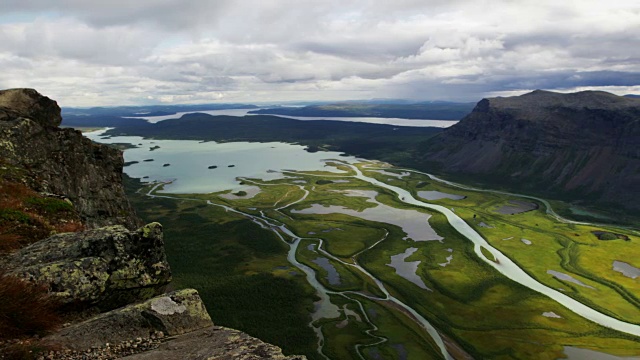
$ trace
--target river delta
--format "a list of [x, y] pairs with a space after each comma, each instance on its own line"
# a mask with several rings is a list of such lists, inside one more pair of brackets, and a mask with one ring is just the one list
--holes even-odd
[[[580, 359], [586, 354], [595, 359], [635, 359], [640, 353], [640, 285], [636, 278], [640, 251], [635, 244], [640, 238], [635, 231], [600, 225], [576, 223], [558, 217], [544, 200], [468, 188], [408, 169], [397, 169], [387, 164], [326, 152], [308, 153], [302, 146], [278, 143], [224, 143], [143, 139], [138, 137], [104, 138], [97, 132], [89, 135], [100, 142], [141, 144], [125, 151], [126, 173], [135, 178], [147, 177], [139, 193], [152, 200], [172, 201], [177, 208], [216, 212], [216, 221], [249, 220], [257, 234], [276, 238], [285, 246], [278, 256], [286, 257], [287, 264], [266, 257], [238, 265], [246, 276], [262, 271], [304, 283], [313, 292], [314, 304], [309, 310], [309, 325], [317, 338], [309, 358], [328, 359], [481, 359], [537, 358], [542, 359]], [[600, 241], [592, 231], [612, 231], [626, 235], [629, 240]]]

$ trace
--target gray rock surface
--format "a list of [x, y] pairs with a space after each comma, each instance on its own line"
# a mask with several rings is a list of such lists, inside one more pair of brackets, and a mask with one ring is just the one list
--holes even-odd
[[123, 157], [121, 151], [107, 146], [93, 143], [76, 130], [57, 128], [61, 120], [60, 109], [55, 101], [41, 95], [32, 89], [12, 89], [0, 91], [0, 157], [3, 167], [3, 176], [12, 176], [11, 180], [23, 183], [38, 192], [53, 194], [65, 197], [71, 200], [86, 225], [92, 227], [120, 224], [132, 230], [141, 225], [125, 195], [122, 180]]
[[29, 118], [35, 121], [40, 125], [44, 127], [55, 127], [59, 126], [62, 120], [60, 108], [56, 102], [47, 97], [43, 96], [33, 89], [8, 89], [0, 91], [0, 121], [20, 117]]
[[283, 355], [279, 347], [265, 343], [242, 332], [222, 327], [213, 326], [184, 335], [163, 343], [156, 349], [128, 356], [121, 358], [128, 360], [208, 360], [212, 359], [219, 360], [253, 360], [262, 359], [285, 360], [306, 360], [305, 356], [294, 355], [288, 356]]
[[152, 334], [162, 332], [164, 336], [176, 336], [212, 326], [213, 324], [196, 290], [190, 289], [184, 289], [156, 297], [141, 303], [133, 304], [101, 314], [83, 322], [69, 326], [50, 336], [46, 340], [63, 347], [78, 350], [82, 350], [129, 340], [148, 337]]
[[29, 280], [47, 285], [52, 293], [57, 296], [66, 304], [77, 304], [96, 305], [101, 309], [112, 309], [136, 301], [147, 299], [160, 293], [171, 278], [170, 268], [165, 256], [162, 227], [159, 223], [151, 223], [135, 231], [130, 231], [121, 226], [112, 226], [76, 233], [65, 233], [55, 235], [23, 248], [6, 259], [6, 265], [12, 273]]

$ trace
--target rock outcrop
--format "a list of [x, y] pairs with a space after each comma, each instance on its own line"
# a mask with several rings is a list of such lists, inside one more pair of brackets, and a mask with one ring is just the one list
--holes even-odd
[[121, 180], [123, 163], [122, 153], [118, 150], [107, 146], [93, 143], [76, 130], [58, 128], [61, 121], [61, 112], [56, 102], [31, 89], [11, 89], [0, 91], [0, 162], [4, 169], [3, 174], [8, 180], [22, 183], [34, 190], [41, 193], [53, 194], [67, 198], [72, 202], [87, 227], [91, 228], [118, 224], [133, 229], [141, 225], [125, 195]]
[[198, 330], [163, 343], [156, 349], [124, 357], [123, 360], [166, 360], [205, 359], [226, 360], [256, 360], [261, 359], [284, 360], [306, 360], [305, 356], [296, 355], [288, 356], [283, 355], [280, 347], [268, 344], [239, 331], [217, 326], [213, 326], [205, 329]]
[[446, 174], [472, 175], [474, 179], [490, 184], [566, 198], [618, 204], [628, 208], [640, 209], [640, 193], [637, 186], [640, 182], [640, 99], [621, 97], [606, 92], [588, 91], [570, 94], [562, 94], [539, 90], [517, 97], [482, 99], [474, 110], [457, 124], [430, 140], [421, 151], [422, 160], [439, 163]]
[[151, 334], [161, 332], [165, 336], [175, 336], [185, 334], [197, 330], [213, 326], [213, 323], [207, 312], [205, 307], [196, 290], [190, 289], [184, 289], [156, 297], [141, 303], [133, 304], [101, 314], [88, 320], [64, 328], [47, 339], [63, 347], [78, 350], [82, 350], [105, 345], [107, 343], [116, 343], [134, 339], [147, 337]]
[[119, 225], [101, 228], [77, 233], [64, 233], [55, 235], [30, 245], [11, 255], [5, 261], [5, 266], [11, 274], [48, 287], [50, 292], [60, 299], [63, 304], [71, 305], [96, 306], [103, 310], [108, 310], [160, 294], [171, 279], [170, 267], [166, 260], [161, 224], [151, 223], [135, 231], [130, 231]]
[[214, 325], [207, 312], [196, 290], [184, 289], [156, 297], [144, 302], [133, 304], [102, 314], [90, 319], [64, 328], [56, 334], [43, 338], [44, 342], [60, 350], [50, 355], [50, 359], [140, 359], [156, 360], [212, 359], [247, 360], [251, 359], [304, 360], [305, 356], [284, 356], [280, 348], [263, 342], [239, 331]]

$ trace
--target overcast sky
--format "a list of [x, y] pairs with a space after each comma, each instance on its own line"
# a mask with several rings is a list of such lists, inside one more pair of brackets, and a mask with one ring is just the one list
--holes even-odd
[[538, 88], [552, 90], [600, 89], [620, 94], [640, 93], [640, 0], [506, 0], [502, 1], [462, 0], [215, 0], [1, 0], [0, 5], [0, 88], [33, 87], [65, 106], [76, 106], [174, 103], [245, 102], [395, 98], [431, 100], [475, 101], [488, 96], [517, 94]]

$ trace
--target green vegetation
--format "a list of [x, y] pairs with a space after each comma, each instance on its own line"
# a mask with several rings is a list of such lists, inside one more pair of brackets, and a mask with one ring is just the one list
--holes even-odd
[[305, 281], [301, 273], [286, 261], [286, 245], [271, 232], [264, 230], [246, 218], [202, 202], [163, 198], [148, 198], [134, 191], [141, 185], [135, 180], [127, 179], [126, 183], [130, 198], [141, 217], [147, 221], [160, 221], [164, 226], [166, 252], [174, 275], [173, 286], [177, 288], [192, 287], [198, 290], [215, 324], [240, 329], [265, 341], [280, 345], [287, 354], [306, 354], [311, 359], [315, 359], [314, 345], [316, 341], [315, 335], [308, 326], [310, 322], [309, 312], [313, 307], [315, 292]]
[[618, 238], [615, 234], [607, 232], [606, 232], [599, 236], [600, 241], [601, 240], [617, 240]]
[[72, 232], [82, 230], [83, 226], [80, 219], [73, 206], [68, 202], [60, 199], [45, 197], [39, 194], [22, 184], [0, 178], [0, 253], [13, 250], [45, 238], [54, 233], [63, 232]]
[[27, 224], [31, 222], [31, 217], [26, 214], [22, 211], [13, 209], [9, 209], [3, 208], [5, 209], [0, 209], [0, 222], [10, 222], [14, 221], [22, 223]]
[[[638, 354], [638, 339], [589, 322], [549, 298], [507, 279], [476, 255], [473, 244], [454, 229], [443, 215], [404, 203], [393, 193], [353, 178], [345, 183], [333, 181], [322, 172], [299, 174], [290, 172], [306, 182], [307, 195], [296, 185], [287, 184], [287, 179], [264, 182], [248, 179], [242, 181], [262, 189], [253, 199], [223, 199], [215, 194], [175, 195], [223, 204], [254, 216], [264, 213], [272, 224], [282, 224], [302, 238], [296, 256], [298, 261], [314, 270], [317, 281], [328, 290], [331, 301], [338, 309], [339, 317], [315, 320], [324, 337], [323, 353], [335, 358], [357, 359], [361, 353], [365, 358], [414, 359], [440, 358], [439, 351], [427, 333], [398, 306], [384, 299], [384, 294], [371, 277], [355, 266], [360, 266], [382, 282], [391, 295], [418, 312], [455, 344], [458, 354], [468, 353], [475, 358], [500, 359], [534, 357], [548, 359], [562, 358], [564, 346], [582, 347], [622, 356]], [[262, 229], [246, 218], [197, 201], [137, 197], [136, 203], [151, 220], [159, 220], [166, 225], [167, 249], [178, 285], [195, 287], [200, 290], [216, 322], [236, 327], [294, 352], [314, 355], [314, 335], [307, 326], [314, 296], [302, 273], [286, 260], [287, 245], [276, 236], [279, 231]], [[612, 270], [612, 261], [617, 260], [637, 265], [640, 249], [633, 244], [640, 240], [634, 232], [623, 229], [563, 223], [546, 214], [543, 203], [538, 209], [514, 215], [502, 215], [496, 210], [515, 198], [506, 195], [466, 190], [443, 184], [416, 173], [399, 178], [360, 168], [368, 175], [408, 190], [417, 198], [417, 191], [429, 190], [466, 196], [460, 200], [444, 199], [432, 202], [451, 208], [497, 249], [542, 283], [554, 288], [562, 288], [566, 294], [602, 312], [626, 321], [640, 323], [640, 284]], [[347, 196], [344, 190], [377, 191], [376, 200], [389, 206], [430, 215], [429, 223], [445, 241], [404, 241], [406, 234], [397, 226], [341, 214], [312, 215], [295, 212], [315, 204], [329, 205], [360, 211], [376, 205], [363, 196]], [[398, 274], [389, 266], [392, 256], [404, 253], [409, 248], [416, 249], [403, 261], [419, 263], [416, 273], [428, 289], [424, 289]], [[569, 275], [592, 288], [556, 279], [547, 270], [555, 270]], [[261, 286], [275, 286], [292, 297], [282, 298], [260, 290]], [[232, 300], [254, 290], [259, 302]], [[601, 241], [594, 232], [614, 234], [621, 241]], [[338, 284], [329, 282], [328, 263], [341, 279]], [[275, 330], [281, 326], [286, 334], [305, 335], [281, 340]], [[257, 308], [274, 317], [244, 316], [243, 312], [253, 313]], [[482, 246], [481, 252], [492, 262], [496, 258]], [[278, 313], [294, 316], [286, 322], [276, 317]], [[561, 318], [542, 315], [554, 313]]]
[[498, 261], [495, 257], [488, 249], [483, 246], [481, 246], [480, 249], [482, 253], [485, 257], [491, 261], [495, 262], [499, 262]]
[[31, 197], [25, 200], [27, 205], [32, 206], [40, 211], [44, 212], [48, 214], [56, 214], [62, 212], [69, 212], [73, 211], [73, 205], [69, 202], [63, 200], [52, 198], [35, 197]]

